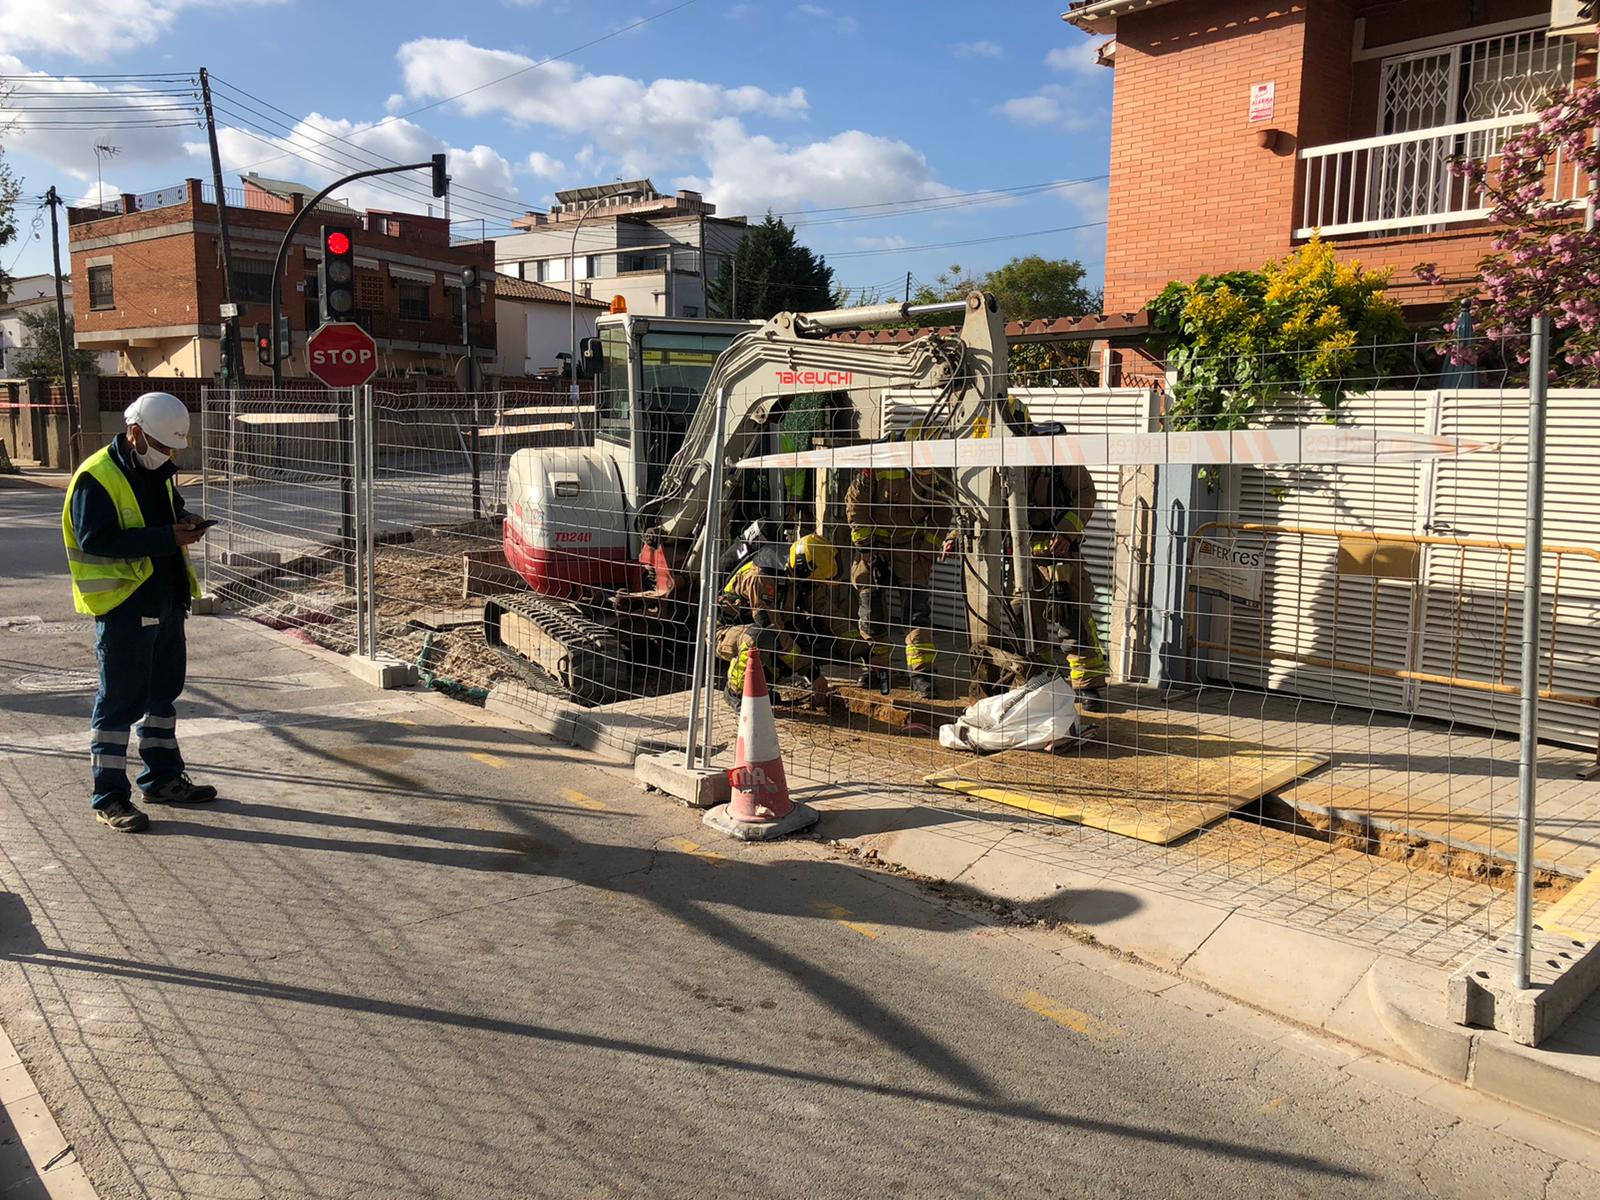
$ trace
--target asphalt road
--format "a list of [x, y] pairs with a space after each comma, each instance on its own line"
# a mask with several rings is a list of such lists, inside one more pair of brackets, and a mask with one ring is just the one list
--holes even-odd
[[0, 628], [0, 1017], [102, 1197], [1127, 1196], [1595, 1197], [1595, 1142], [1288, 1027], [1049, 929], [1024, 926], [839, 856], [820, 840], [750, 847], [715, 841], [692, 813], [635, 790], [625, 774], [427, 695], [373, 693], [326, 655], [237, 619], [196, 618], [190, 629], [190, 684], [177, 731], [196, 774], [223, 787], [224, 800], [202, 811], [159, 811], [150, 835], [116, 836], [89, 819], [84, 738], [93, 657], [87, 625], [66, 619], [52, 519], [61, 495], [0, 490], [1, 617], [45, 617]]

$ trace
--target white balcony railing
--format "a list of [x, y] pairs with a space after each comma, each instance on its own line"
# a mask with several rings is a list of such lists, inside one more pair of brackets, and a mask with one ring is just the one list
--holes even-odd
[[[1498, 151], [1511, 134], [1537, 119], [1534, 114], [1519, 114], [1302, 149], [1302, 212], [1296, 238], [1434, 229], [1484, 219], [1491, 210], [1482, 190], [1450, 169], [1451, 160], [1460, 157], [1487, 159], [1492, 173], [1497, 165]], [[1585, 199], [1591, 186], [1581, 169], [1558, 153], [1546, 173], [1546, 201], [1564, 205]]]

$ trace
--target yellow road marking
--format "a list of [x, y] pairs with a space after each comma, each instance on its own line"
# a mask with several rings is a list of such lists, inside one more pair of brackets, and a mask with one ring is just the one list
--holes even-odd
[[854, 914], [838, 905], [823, 901], [817, 901], [814, 905], [817, 912], [841, 924], [859, 934], [870, 939], [876, 939], [880, 936], [879, 931], [868, 925], [862, 924], [853, 920]]
[[1272, 1113], [1285, 1103], [1286, 1098], [1282, 1096], [1278, 1096], [1271, 1099], [1258, 1110], [1261, 1114], [1266, 1115]]
[[418, 723], [413, 720], [401, 717], [395, 717], [391, 719], [391, 723], [415, 727]]
[[502, 768], [506, 766], [505, 760], [489, 753], [481, 752], [471, 752], [468, 757], [494, 768]]
[[1125, 1031], [1105, 1023], [1079, 1010], [1059, 1005], [1049, 997], [1031, 990], [1022, 997], [1021, 1003], [1031, 1011], [1091, 1040], [1101, 1041], [1124, 1035]]
[[715, 867], [723, 867], [729, 865], [729, 861], [721, 855], [704, 849], [697, 843], [683, 837], [672, 837], [665, 840], [665, 845], [700, 859]]
[[562, 788], [559, 793], [566, 801], [579, 807], [594, 811], [609, 811], [605, 805], [580, 791], [568, 788]]

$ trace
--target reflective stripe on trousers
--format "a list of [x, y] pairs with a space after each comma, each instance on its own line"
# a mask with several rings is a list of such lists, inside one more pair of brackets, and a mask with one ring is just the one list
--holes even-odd
[[181, 774], [186, 769], [177, 745], [175, 700], [182, 691], [186, 671], [185, 612], [175, 605], [152, 624], [124, 607], [96, 619], [96, 653], [99, 664], [99, 687], [91, 719], [90, 744], [94, 804], [98, 807], [114, 799], [126, 799], [132, 794], [126, 770], [131, 729], [139, 724], [139, 753], [144, 768], [137, 780], [140, 789], [151, 790]]

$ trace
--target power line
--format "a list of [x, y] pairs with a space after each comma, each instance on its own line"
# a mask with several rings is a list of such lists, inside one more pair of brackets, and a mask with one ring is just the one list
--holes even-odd
[[865, 250], [824, 253], [826, 258], [854, 258], [906, 253], [929, 250], [953, 248], [1073, 231], [1107, 225], [1105, 219], [1073, 225], [966, 240]]

